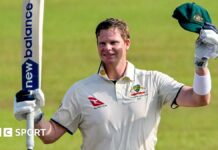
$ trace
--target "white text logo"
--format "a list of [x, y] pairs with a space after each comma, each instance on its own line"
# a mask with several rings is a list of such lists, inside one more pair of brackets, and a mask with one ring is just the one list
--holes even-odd
[[44, 136], [45, 134], [46, 129], [21, 129], [5, 128], [0, 128], [0, 137], [12, 137], [17, 136], [15, 137], [22, 136], [26, 136], [26, 135], [30, 136], [34, 135], [32, 136]]

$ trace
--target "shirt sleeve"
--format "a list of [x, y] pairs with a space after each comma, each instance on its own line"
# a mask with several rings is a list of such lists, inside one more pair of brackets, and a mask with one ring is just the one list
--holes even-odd
[[167, 104], [171, 105], [177, 96], [180, 90], [184, 84], [182, 83], [180, 83], [175, 80], [171, 77], [165, 74], [158, 72], [157, 73], [157, 84], [159, 85], [157, 85], [160, 98], [160, 100], [161, 100], [163, 104], [164, 104], [168, 103]]
[[52, 117], [51, 120], [52, 120], [63, 127], [71, 134], [73, 134], [77, 129], [81, 119], [81, 110], [79, 105], [77, 96], [76, 91], [74, 87], [71, 87], [65, 95], [61, 104], [59, 108]]

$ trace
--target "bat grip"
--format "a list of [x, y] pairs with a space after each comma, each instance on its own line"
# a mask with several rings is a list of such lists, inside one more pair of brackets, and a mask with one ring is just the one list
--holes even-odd
[[26, 127], [26, 142], [27, 150], [33, 150], [34, 146], [34, 112], [29, 112], [31, 113], [27, 114]]

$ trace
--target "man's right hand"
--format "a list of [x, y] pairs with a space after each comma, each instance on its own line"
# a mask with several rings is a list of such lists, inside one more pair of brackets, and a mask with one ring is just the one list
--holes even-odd
[[14, 114], [17, 120], [22, 120], [26, 119], [26, 115], [31, 112], [34, 112], [34, 118], [35, 122], [41, 118], [43, 113], [42, 112], [40, 108], [44, 106], [45, 102], [44, 94], [43, 93], [41, 89], [35, 89], [37, 90], [29, 91], [22, 90], [18, 92], [17, 92], [15, 97], [14, 100]]

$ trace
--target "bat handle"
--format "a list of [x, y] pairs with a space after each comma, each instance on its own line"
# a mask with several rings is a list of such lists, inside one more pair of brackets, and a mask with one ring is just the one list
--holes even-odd
[[26, 127], [26, 142], [27, 150], [33, 150], [34, 146], [34, 112], [29, 112], [31, 113], [27, 114]]

